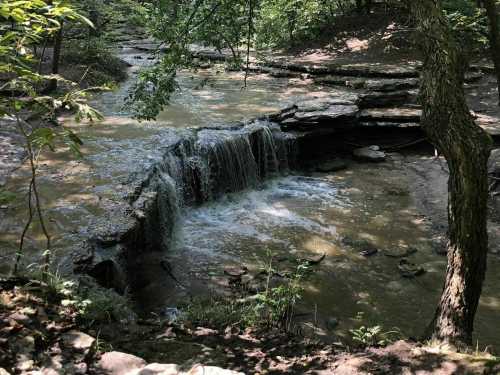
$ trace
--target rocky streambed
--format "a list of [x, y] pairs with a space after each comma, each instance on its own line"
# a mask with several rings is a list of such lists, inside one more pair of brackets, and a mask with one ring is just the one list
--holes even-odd
[[[417, 65], [400, 66], [365, 64], [322, 67], [267, 62], [256, 66], [247, 92], [241, 92], [241, 73], [217, 73], [218, 67], [206, 69], [194, 76], [183, 72], [179, 78], [185, 89], [155, 123], [136, 124], [117, 103], [125, 96], [128, 82], [117, 92], [103, 95], [97, 102], [109, 115], [105, 124], [79, 130], [88, 137], [86, 160], [67, 163], [67, 155], [46, 158], [46, 171], [64, 166], [63, 172], [47, 174], [45, 196], [50, 205], [52, 228], [59, 228], [55, 243], [63, 259], [61, 269], [90, 274], [105, 288], [114, 288], [118, 293], [132, 292], [136, 310], [142, 315], [165, 313], [191, 297], [228, 292], [230, 278], [225, 269], [241, 268], [245, 281], [259, 288], [258, 269], [271, 252], [282, 275], [290, 271], [290, 262], [299, 259], [320, 260], [313, 277], [305, 285], [306, 292], [298, 311], [303, 318], [296, 321], [302, 333], [331, 340], [348, 338], [349, 330], [359, 325], [359, 312], [367, 324], [400, 328], [405, 336], [417, 336], [430, 318], [439, 294], [446, 260], [440, 253], [446, 228], [446, 169], [441, 159], [435, 159], [419, 128], [420, 109], [416, 103]], [[493, 253], [477, 322], [479, 342], [499, 346], [500, 332], [493, 331], [500, 304], [495, 279], [500, 262]], [[484, 101], [492, 87], [489, 76], [479, 69], [469, 77], [469, 98], [481, 125], [496, 137], [499, 117]], [[7, 208], [18, 221], [2, 220], [2, 242], [11, 244], [21, 221], [22, 206]], [[125, 57], [133, 64], [149, 62], [133, 44], [124, 46]], [[492, 253], [498, 252], [498, 224], [491, 219], [490, 228]], [[21, 171], [14, 183], [20, 183], [24, 178]], [[35, 246], [39, 238], [35, 235], [29, 240]]]

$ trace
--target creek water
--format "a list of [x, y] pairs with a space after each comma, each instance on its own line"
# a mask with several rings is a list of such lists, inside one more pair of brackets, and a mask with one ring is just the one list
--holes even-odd
[[[382, 325], [387, 331], [397, 327], [406, 336], [419, 336], [431, 318], [441, 290], [447, 258], [436, 254], [430, 223], [421, 215], [412, 188], [414, 182], [409, 163], [419, 163], [425, 156], [392, 155], [387, 162], [379, 165], [352, 163], [347, 170], [333, 173], [292, 174], [263, 181], [242, 192], [226, 194], [215, 201], [204, 202], [200, 207], [181, 208], [171, 249], [166, 253], [145, 254], [137, 260], [144, 282], [134, 293], [135, 303], [142, 312], [161, 312], [193, 296], [206, 296], [214, 292], [223, 292], [227, 279], [223, 272], [225, 266], [245, 265], [253, 275], [269, 260], [269, 254], [285, 261], [276, 261], [275, 267], [290, 270], [290, 260], [326, 254], [325, 258], [303, 282], [305, 293], [297, 308], [306, 322], [314, 323], [316, 334], [334, 338], [349, 336], [349, 329], [360, 326], [359, 313], [363, 313], [363, 325]], [[247, 90], [241, 90], [242, 74], [210, 71], [182, 72], [179, 77], [181, 91], [174, 96], [172, 103], [155, 122], [139, 123], [131, 119], [127, 110], [122, 104], [133, 81], [129, 79], [115, 91], [98, 96], [95, 103], [107, 117], [104, 122], [92, 126], [66, 121], [85, 140], [83, 160], [73, 160], [67, 152], [45, 155], [42, 164], [41, 191], [62, 268], [69, 249], [85, 236], [87, 227], [94, 217], [104, 212], [110, 200], [120, 199], [120, 190], [131, 172], [141, 170], [158, 160], [163, 140], [172, 134], [172, 128], [198, 127], [225, 124], [271, 112], [294, 100], [298, 96], [332, 94], [307, 81], [270, 78], [264, 75], [251, 76]], [[488, 276], [476, 321], [476, 331], [480, 348], [490, 344], [500, 349], [500, 329], [496, 329], [500, 308], [500, 296], [495, 278], [500, 269], [498, 256], [490, 256]], [[0, 245], [12, 254], [25, 217], [24, 205], [20, 202], [9, 208], [10, 215], [0, 225]], [[424, 275], [410, 279], [402, 277], [398, 267], [400, 257], [411, 248], [417, 250], [407, 259], [427, 270]], [[26, 171], [20, 168], [9, 184], [21, 194], [26, 193]], [[36, 226], [28, 239], [30, 249], [40, 248], [43, 238]], [[160, 265], [160, 259], [167, 259], [179, 283], [173, 281]], [[146, 59], [135, 59], [136, 52], [124, 51], [122, 56], [137, 65], [138, 60], [148, 63]], [[379, 252], [368, 257], [359, 254], [368, 243]], [[338, 326], [329, 331], [326, 322], [333, 317], [338, 321]]]
[[[434, 241], [428, 221], [421, 214], [415, 205], [405, 158], [394, 155], [385, 165], [351, 164], [348, 170], [328, 174], [292, 175], [267, 181], [257, 189], [227, 195], [217, 201], [184, 211], [179, 220], [173, 247], [167, 254], [147, 254], [137, 262], [144, 275], [143, 286], [136, 291], [137, 304], [144, 311], [162, 312], [194, 297], [205, 297], [226, 291], [228, 277], [223, 273], [226, 267], [247, 267], [249, 275], [256, 275], [267, 266], [272, 255], [273, 268], [286, 272], [294, 269], [290, 259], [313, 259], [325, 253], [325, 258], [302, 283], [305, 290], [303, 299], [298, 304], [299, 326], [314, 326], [314, 334], [325, 339], [350, 339], [349, 330], [364, 325], [380, 325], [387, 331], [398, 329], [405, 337], [419, 337], [431, 319], [440, 294], [446, 265], [446, 257], [436, 254]], [[497, 256], [490, 259], [490, 275], [487, 279], [476, 323], [476, 332], [480, 346], [499, 345], [499, 333], [495, 328], [500, 306], [494, 272], [500, 265]], [[426, 274], [415, 278], [404, 278], [398, 268], [402, 255], [416, 251], [405, 259], [426, 269]], [[172, 267], [176, 282], [159, 265], [159, 259], [166, 259]], [[367, 244], [378, 249], [378, 253], [367, 257], [360, 254]], [[339, 323], [333, 330], [328, 330], [332, 317]], [[419, 158], [413, 158], [412, 162], [419, 162]]]

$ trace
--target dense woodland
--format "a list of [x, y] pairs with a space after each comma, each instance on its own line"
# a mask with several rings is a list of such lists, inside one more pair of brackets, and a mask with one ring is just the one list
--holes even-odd
[[[115, 44], [123, 37], [119, 30], [127, 29], [139, 39], [149, 39], [155, 47], [148, 50], [153, 63], [140, 69], [131, 86], [124, 104], [138, 120], [153, 120], [166, 108], [179, 88], [178, 71], [196, 71], [200, 68], [199, 49], [210, 49], [212, 53], [227, 56], [223, 64], [224, 70], [243, 72], [240, 90], [245, 90], [255, 59], [265, 60], [274, 54], [300, 55], [310, 50], [337, 51], [347, 34], [367, 38], [383, 26], [391, 32], [390, 43], [382, 36], [375, 41], [376, 51], [366, 50], [372, 60], [383, 59], [386, 54], [421, 61], [418, 103], [422, 109], [420, 124], [427, 140], [437, 155], [444, 157], [449, 171], [448, 192], [447, 270], [441, 296], [432, 319], [422, 325], [421, 343], [427, 340], [450, 346], [455, 351], [469, 353], [474, 349], [474, 322], [486, 273], [488, 250], [488, 203], [491, 181], [488, 177], [488, 159], [494, 143], [491, 137], [477, 125], [466, 100], [464, 80], [471, 64], [486, 60], [494, 68], [491, 73], [500, 85], [500, 3], [495, 0], [355, 0], [87, 0], [83, 1], [1, 0], [0, 5], [0, 118], [11, 120], [21, 137], [25, 153], [24, 165], [30, 170], [24, 197], [20, 197], [0, 185], [0, 202], [5, 205], [17, 200], [25, 202], [26, 222], [16, 243], [17, 253], [9, 262], [10, 273], [0, 280], [2, 291], [32, 284], [51, 297], [57, 307], [67, 300], [72, 317], [83, 326], [98, 319], [81, 318], [94, 313], [95, 300], [99, 299], [99, 308], [106, 310], [105, 303], [116, 305], [115, 296], [103, 294], [78, 295], [77, 282], [56, 277], [53, 270], [52, 235], [41, 194], [40, 159], [44, 153], [70, 149], [75, 159], [81, 157], [83, 141], [74, 129], [61, 123], [60, 116], [74, 117], [77, 122], [99, 122], [104, 116], [90, 104], [93, 97], [115, 89], [126, 79], [129, 64], [119, 58]], [[304, 269], [299, 268], [287, 286], [260, 294], [258, 314], [254, 312], [247, 326], [274, 326], [286, 333], [291, 324], [293, 307], [302, 292], [296, 283], [304, 277]], [[34, 225], [42, 231], [44, 246], [37, 251], [43, 255], [37, 267], [27, 269], [24, 260], [27, 235]], [[364, 347], [386, 345], [390, 340], [378, 339], [379, 331], [365, 330], [352, 333]], [[0, 367], [12, 368], [0, 344]], [[15, 330], [1, 329], [0, 336], [16, 335]], [[1, 314], [9, 308], [0, 307]]]

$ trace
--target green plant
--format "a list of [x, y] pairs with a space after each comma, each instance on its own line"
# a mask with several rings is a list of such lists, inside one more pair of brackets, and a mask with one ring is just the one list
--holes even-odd
[[90, 283], [88, 284], [81, 281], [63, 278], [59, 273], [52, 273], [44, 274], [40, 272], [35, 272], [30, 275], [45, 281], [48, 299], [58, 303], [72, 312], [80, 325], [89, 327], [97, 323], [104, 323], [130, 319], [134, 314], [129, 308], [127, 298], [118, 294], [114, 290], [105, 289]]
[[399, 330], [388, 331], [384, 331], [382, 327], [378, 325], [369, 327], [363, 325], [358, 328], [349, 330], [351, 334], [353, 340], [359, 344], [364, 347], [369, 346], [384, 346], [392, 342], [397, 338], [401, 336]]
[[470, 52], [476, 50], [486, 50], [489, 44], [488, 33], [488, 21], [483, 9], [477, 7], [473, 1], [467, 0], [444, 1], [444, 11], [447, 18], [453, 31], [459, 40], [466, 41], [466, 43], [462, 43]]
[[304, 277], [310, 272], [310, 268], [305, 264], [299, 264], [294, 271], [280, 285], [271, 287], [271, 278], [277, 271], [273, 268], [272, 254], [268, 254], [269, 261], [262, 267], [262, 271], [267, 275], [263, 291], [250, 296], [243, 287], [243, 298], [231, 299], [215, 296], [208, 298], [195, 298], [185, 305], [180, 307], [182, 312], [181, 320], [193, 324], [222, 329], [228, 326], [272, 328], [277, 328], [287, 332], [291, 331], [295, 305], [302, 297], [303, 288], [302, 283]]
[[93, 37], [87, 40], [73, 40], [64, 44], [62, 56], [62, 60], [66, 66], [82, 67], [76, 72], [80, 75], [81, 70], [85, 70], [84, 77], [75, 76], [70, 78], [77, 80], [84, 78], [87, 85], [94, 86], [107, 85], [124, 80], [127, 76], [125, 63], [118, 58], [110, 48], [104, 38]]
[[16, 194], [4, 189], [0, 189], [0, 205], [4, 205], [9, 203], [16, 199]]
[[272, 258], [272, 254], [268, 252], [268, 257], [269, 261], [263, 270], [267, 275], [266, 283], [264, 291], [257, 294], [253, 305], [254, 315], [261, 326], [263, 324], [270, 327], [278, 327], [286, 331], [290, 331], [295, 307], [297, 302], [302, 298], [303, 288], [302, 283], [305, 276], [310, 272], [310, 268], [307, 263], [299, 263], [295, 270], [290, 276], [286, 278], [282, 284], [275, 287], [270, 287], [271, 277], [277, 272], [273, 267]]
[[251, 303], [230, 299], [218, 296], [212, 296], [208, 298], [193, 298], [186, 304], [180, 306], [181, 311], [180, 320], [195, 325], [212, 327], [218, 329], [223, 329], [228, 326], [236, 326], [245, 327], [253, 324], [253, 319], [251, 318], [252, 310]]

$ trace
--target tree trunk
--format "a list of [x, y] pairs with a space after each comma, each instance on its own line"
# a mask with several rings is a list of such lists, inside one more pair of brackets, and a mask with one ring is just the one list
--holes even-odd
[[450, 30], [441, 10], [440, 0], [406, 0], [411, 8], [413, 19], [418, 21], [419, 40], [424, 58], [421, 80], [420, 100], [423, 106], [422, 127], [431, 141], [446, 159], [450, 175], [448, 183], [448, 264], [444, 288], [431, 326], [433, 338], [452, 344], [458, 348], [472, 344], [473, 323], [478, 304], [486, 269], [487, 249], [487, 203], [488, 195], [487, 162], [491, 148], [491, 139], [480, 127], [475, 124], [467, 106], [463, 89], [463, 79], [466, 67], [464, 59], [460, 54], [456, 42], [451, 36]]
[[495, 68], [497, 79], [497, 83], [499, 99], [499, 106], [500, 104], [500, 39], [499, 22], [499, 18], [498, 13], [496, 7], [496, 0], [483, 0], [483, 5], [486, 10], [486, 12], [489, 22], [489, 37], [490, 47], [491, 53]]
[[[63, 35], [63, 24], [61, 20], [61, 25], [55, 36], [53, 50], [52, 65], [51, 74], [59, 74], [59, 66], [61, 51]], [[49, 84], [48, 91], [55, 91], [57, 88], [57, 79], [51, 79]]]

